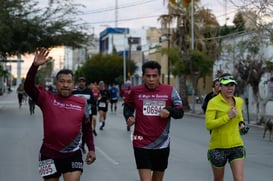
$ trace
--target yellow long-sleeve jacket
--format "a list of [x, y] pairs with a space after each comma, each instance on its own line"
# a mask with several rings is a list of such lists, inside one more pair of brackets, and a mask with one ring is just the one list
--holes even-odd
[[244, 102], [242, 98], [238, 97], [233, 97], [235, 101], [235, 105], [237, 112], [237, 116], [231, 119], [229, 118], [228, 113], [231, 108], [231, 106], [223, 97], [221, 93], [219, 93], [219, 94], [209, 101], [206, 112], [206, 128], [211, 131], [209, 147], [209, 149], [222, 148], [230, 148], [239, 146], [243, 146], [244, 144], [239, 131], [239, 122], [244, 121], [243, 118], [242, 112], [243, 104]]

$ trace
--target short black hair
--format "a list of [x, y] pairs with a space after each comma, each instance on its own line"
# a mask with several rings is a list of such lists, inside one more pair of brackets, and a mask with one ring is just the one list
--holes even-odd
[[63, 69], [59, 71], [56, 76], [56, 80], [58, 80], [59, 75], [62, 74], [67, 74], [65, 75], [70, 74], [72, 75], [72, 79], [74, 75], [72, 70], [68, 69]]
[[153, 69], [157, 69], [160, 76], [161, 72], [161, 65], [157, 62], [152, 60], [150, 61], [145, 62], [142, 66], [142, 73], [144, 76], [145, 70], [146, 69], [148, 68]]
[[220, 78], [216, 78], [213, 80], [212, 87], [215, 88], [215, 84], [218, 82], [220, 82], [219, 79]]

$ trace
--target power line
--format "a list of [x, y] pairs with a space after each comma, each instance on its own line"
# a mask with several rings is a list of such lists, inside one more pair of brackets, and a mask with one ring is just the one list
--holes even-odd
[[[123, 9], [137, 6], [149, 3], [157, 0], [141, 0], [143, 1], [138, 1], [129, 3], [127, 4], [119, 5], [118, 9]], [[117, 8], [113, 7], [109, 7], [107, 8], [103, 8], [95, 10], [88, 12], [86, 12], [79, 15], [87, 15], [91, 14], [104, 13], [109, 11], [113, 11]]]
[[[161, 15], [152, 15], [150, 16], [137, 17], [131, 18], [119, 19], [119, 22], [130, 21], [135, 20], [146, 19], [158, 17]], [[90, 24], [96, 24], [111, 23], [115, 21], [113, 20], [106, 20], [104, 21], [99, 21], [95, 22], [85, 23], [83, 23], [87, 25]]]

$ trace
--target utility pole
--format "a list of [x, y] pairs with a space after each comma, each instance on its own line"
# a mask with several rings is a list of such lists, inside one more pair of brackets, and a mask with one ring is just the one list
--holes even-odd
[[225, 20], [225, 26], [227, 23], [227, 19], [228, 21], [227, 16], [227, 0], [224, 0], [224, 6]]
[[17, 86], [22, 83], [20, 82], [22, 81], [21, 78], [21, 66], [22, 62], [21, 59], [22, 61], [21, 57], [21, 53], [18, 53], [17, 56], [18, 61], [17, 62], [17, 81], [16, 82]]
[[[168, 68], [167, 73], [168, 74], [167, 81], [168, 85], [170, 85], [170, 63], [169, 56], [168, 54], [167, 60], [168, 58], [167, 63], [167, 67], [168, 65], [167, 70]], [[168, 42], [168, 52], [169, 54], [170, 47], [170, 40], [171, 36], [170, 31], [170, 22], [168, 22], [168, 34], [167, 36], [168, 40], [167, 38]]]
[[118, 26], [118, 0], [115, 0], [115, 28], [119, 27]]
[[[191, 0], [191, 50], [194, 50], [194, 2], [195, 1]], [[192, 112], [195, 112], [195, 95], [194, 84], [195, 78], [194, 78], [195, 76], [193, 70], [193, 64], [191, 59], [190, 61], [190, 65], [192, 80]]]
[[194, 50], [194, 2], [195, 1], [191, 0], [191, 49]]
[[128, 32], [129, 34], [128, 29], [124, 29], [124, 33], [123, 31], [124, 37], [124, 43], [123, 58], [123, 81], [124, 85], [126, 81], [126, 70], [127, 72], [126, 67], [126, 35]]

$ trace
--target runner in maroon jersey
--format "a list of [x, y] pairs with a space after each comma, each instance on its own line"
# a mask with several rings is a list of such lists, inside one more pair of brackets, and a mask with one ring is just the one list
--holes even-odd
[[[126, 96], [127, 98], [131, 90], [132, 85], [131, 87], [131, 83], [130, 81], [126, 81], [126, 84], [125, 82], [122, 88], [121, 87], [120, 96], [122, 97], [123, 101], [122, 105], [124, 105], [126, 98]], [[130, 131], [130, 127], [132, 126], [128, 125], [127, 124], [127, 119], [126, 121], [126, 125], [127, 131]]]
[[100, 126], [100, 130], [104, 130], [103, 129], [105, 125], [108, 108], [108, 105], [110, 98], [109, 92], [107, 88], [106, 87], [105, 83], [102, 81], [100, 81], [99, 84], [100, 98], [98, 100], [98, 104], [99, 118]]
[[120, 95], [122, 98], [124, 102], [123, 103], [125, 102], [126, 97], [127, 97], [131, 90], [131, 88], [132, 86], [130, 81], [126, 81], [128, 82], [124, 83], [124, 86], [121, 88]]
[[76, 181], [80, 180], [80, 177], [83, 170], [83, 162], [81, 149], [81, 141], [83, 136], [89, 150], [86, 156], [86, 162], [88, 165], [94, 162], [96, 158], [95, 153], [92, 130], [88, 112], [88, 108], [86, 99], [72, 95], [72, 91], [74, 86], [73, 81], [73, 74], [72, 70], [64, 69], [58, 72], [56, 76], [56, 84], [57, 94], [47, 91], [42, 87], [36, 87], [34, 80], [39, 66], [44, 64], [48, 61], [47, 57], [50, 52], [46, 49], [42, 48], [36, 50], [34, 61], [29, 70], [25, 81], [24, 88], [27, 93], [36, 103], [40, 108], [43, 114], [44, 134], [43, 142], [40, 150], [39, 167], [39, 171], [42, 177], [47, 181], [58, 181], [60, 176], [63, 174], [64, 181]]
[[91, 120], [92, 124], [93, 132], [96, 137], [97, 133], [96, 131], [97, 115], [97, 111], [98, 113], [97, 106], [98, 99], [100, 96], [100, 92], [97, 86], [96, 81], [95, 83], [91, 83], [89, 86], [90, 91], [91, 90], [95, 100], [95, 105], [94, 103], [91, 107], [92, 113], [92, 122]]
[[164, 172], [168, 165], [170, 138], [169, 134], [170, 122], [170, 118], [181, 119], [184, 115], [181, 98], [177, 92], [172, 86], [166, 85], [160, 83], [161, 65], [154, 61], [148, 61], [142, 65], [143, 79], [144, 84], [133, 87], [125, 101], [124, 110], [124, 115], [129, 126], [134, 125], [135, 127], [133, 135], [133, 143], [135, 159], [140, 178], [140, 180], [154, 180], [161, 181], [163, 180]]

